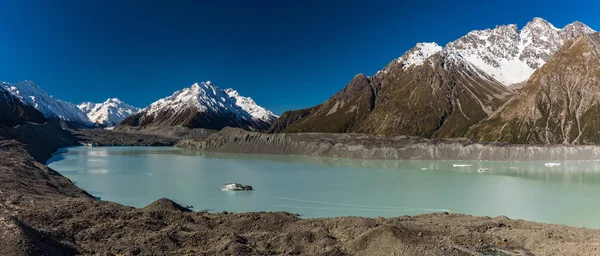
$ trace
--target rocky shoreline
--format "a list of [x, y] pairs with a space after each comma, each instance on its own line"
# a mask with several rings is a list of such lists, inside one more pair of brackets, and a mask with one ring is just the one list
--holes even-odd
[[[537, 223], [500, 217], [476, 217], [458, 214], [437, 213], [410, 217], [380, 218], [345, 217], [317, 219], [301, 219], [293, 214], [281, 212], [238, 213], [220, 213], [192, 212], [167, 199], [161, 199], [144, 208], [139, 209], [105, 201], [97, 201], [64, 177], [43, 164], [57, 148], [92, 142], [104, 145], [168, 145], [179, 139], [156, 135], [151, 136], [107, 131], [66, 131], [46, 126], [25, 126], [18, 129], [0, 131], [0, 223], [0, 255], [259, 255], [477, 255], [481, 252], [502, 252], [508, 255], [600, 255], [600, 230]], [[209, 138], [206, 145], [213, 143]]]
[[347, 133], [343, 134], [335, 133], [286, 133], [274, 134], [251, 132], [234, 128], [226, 128], [201, 140], [193, 139], [182, 139], [176, 146], [182, 148], [209, 152], [230, 153], [255, 154], [297, 155], [342, 158], [388, 160], [496, 160], [500, 161], [589, 160], [600, 159], [600, 147], [588, 145], [515, 145], [504, 143], [493, 143], [475, 142], [465, 139], [427, 139], [418, 137], [396, 136], [381, 136]]

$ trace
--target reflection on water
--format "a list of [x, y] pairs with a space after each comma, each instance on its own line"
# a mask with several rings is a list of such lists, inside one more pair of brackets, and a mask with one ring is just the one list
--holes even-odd
[[517, 177], [536, 180], [551, 181], [571, 183], [577, 183], [600, 184], [600, 161], [594, 160], [564, 161], [559, 163], [544, 161], [522, 161], [518, 162], [496, 161], [467, 161], [463, 160], [455, 161], [447, 160], [429, 161], [407, 160], [369, 160], [303, 156], [269, 155], [229, 154], [210, 153], [198, 151], [180, 150], [178, 154], [192, 155], [215, 158], [230, 159], [243, 159], [272, 161], [294, 163], [307, 163], [328, 166], [342, 167], [387, 168], [411, 170], [418, 170], [449, 171], [467, 173], [477, 173], [483, 175], [500, 175]]
[[[600, 161], [526, 162], [478, 161], [428, 161], [358, 160], [296, 156], [219, 154], [160, 147], [75, 147], [60, 150], [49, 162], [50, 166], [76, 182], [80, 186], [103, 199], [141, 207], [161, 197], [171, 198], [185, 205], [193, 205], [195, 210], [232, 211], [288, 211], [298, 213], [305, 217], [322, 217], [356, 215], [371, 217], [407, 215], [450, 210], [461, 213], [492, 216], [504, 215], [536, 221], [592, 227], [600, 227], [600, 203]], [[235, 182], [252, 185], [256, 190], [251, 192], [225, 192], [220, 190], [221, 184]]]

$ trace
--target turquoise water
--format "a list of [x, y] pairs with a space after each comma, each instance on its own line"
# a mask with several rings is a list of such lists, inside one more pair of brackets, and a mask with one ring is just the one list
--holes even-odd
[[[600, 228], [600, 161], [541, 162], [461, 161], [401, 161], [355, 160], [311, 157], [211, 154], [166, 147], [74, 147], [62, 149], [49, 161], [49, 166], [72, 180], [79, 186], [94, 195], [106, 200], [138, 207], [142, 207], [162, 197], [167, 197], [183, 205], [191, 205], [197, 210], [241, 212], [252, 211], [285, 211], [297, 213], [306, 218], [356, 215], [365, 217], [413, 215], [451, 209], [452, 212], [483, 216], [505, 216], [541, 222]], [[252, 185], [256, 191], [246, 192], [221, 191], [221, 184], [235, 182]]]

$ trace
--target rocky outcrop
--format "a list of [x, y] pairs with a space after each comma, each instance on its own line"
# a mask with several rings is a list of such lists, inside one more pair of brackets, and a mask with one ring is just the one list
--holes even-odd
[[186, 212], [191, 212], [191, 210], [182, 206], [178, 204], [173, 201], [166, 198], [161, 198], [148, 205], [141, 209], [142, 210], [147, 212], [164, 211]]
[[582, 36], [567, 42], [542, 68], [537, 71], [510, 101], [486, 120], [472, 127], [467, 136], [476, 140], [491, 141], [503, 141], [513, 143], [570, 144], [600, 144], [600, 133], [597, 128], [600, 123], [600, 33]]

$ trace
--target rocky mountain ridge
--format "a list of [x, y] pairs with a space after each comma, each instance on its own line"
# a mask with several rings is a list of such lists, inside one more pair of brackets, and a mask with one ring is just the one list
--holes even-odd
[[543, 67], [536, 71], [519, 92], [499, 110], [491, 115], [488, 119], [472, 127], [467, 135], [475, 140], [496, 141], [505, 141], [513, 143], [554, 144], [600, 144], [600, 133], [597, 128], [600, 123], [600, 33], [581, 36], [574, 40], [570, 40], [555, 54], [548, 61]]
[[9, 92], [0, 86], [0, 126], [13, 126], [25, 123], [26, 122], [40, 123], [44, 123], [46, 119], [41, 113], [34, 108], [23, 103]]
[[74, 104], [57, 99], [47, 93], [41, 88], [31, 81], [27, 80], [23, 82], [11, 83], [2, 82], [1, 86], [7, 91], [17, 98], [23, 103], [36, 109], [44, 115], [48, 119], [55, 122], [60, 123], [64, 126], [79, 128], [91, 127], [93, 125], [85, 114]]
[[396, 135], [419, 136], [427, 138], [449, 138], [465, 136], [470, 127], [486, 119], [505, 104], [515, 94], [508, 86], [525, 80], [546, 63], [549, 59], [565, 42], [594, 32], [591, 28], [577, 21], [558, 30], [552, 24], [540, 18], [535, 18], [519, 31], [516, 25], [499, 26], [494, 29], [474, 31], [448, 44], [443, 48], [434, 43], [420, 43], [389, 64], [373, 76], [356, 75], [346, 87], [322, 104], [307, 111], [292, 111], [282, 114], [283, 119], [275, 121], [276, 127], [271, 127], [270, 132], [306, 132], [361, 133], [381, 135]]
[[582, 23], [577, 21], [567, 25], [561, 29], [557, 28], [549, 22], [541, 18], [535, 18], [520, 29], [516, 24], [497, 26], [493, 29], [475, 30], [441, 48], [435, 43], [418, 43], [416, 47], [406, 52], [398, 61], [403, 63], [407, 68], [411, 65], [422, 65], [427, 58], [438, 52], [443, 52], [448, 55], [452, 55], [472, 64], [482, 72], [492, 77], [507, 86], [523, 83], [555, 53], [567, 40], [576, 38], [581, 35], [595, 33], [593, 29]]

